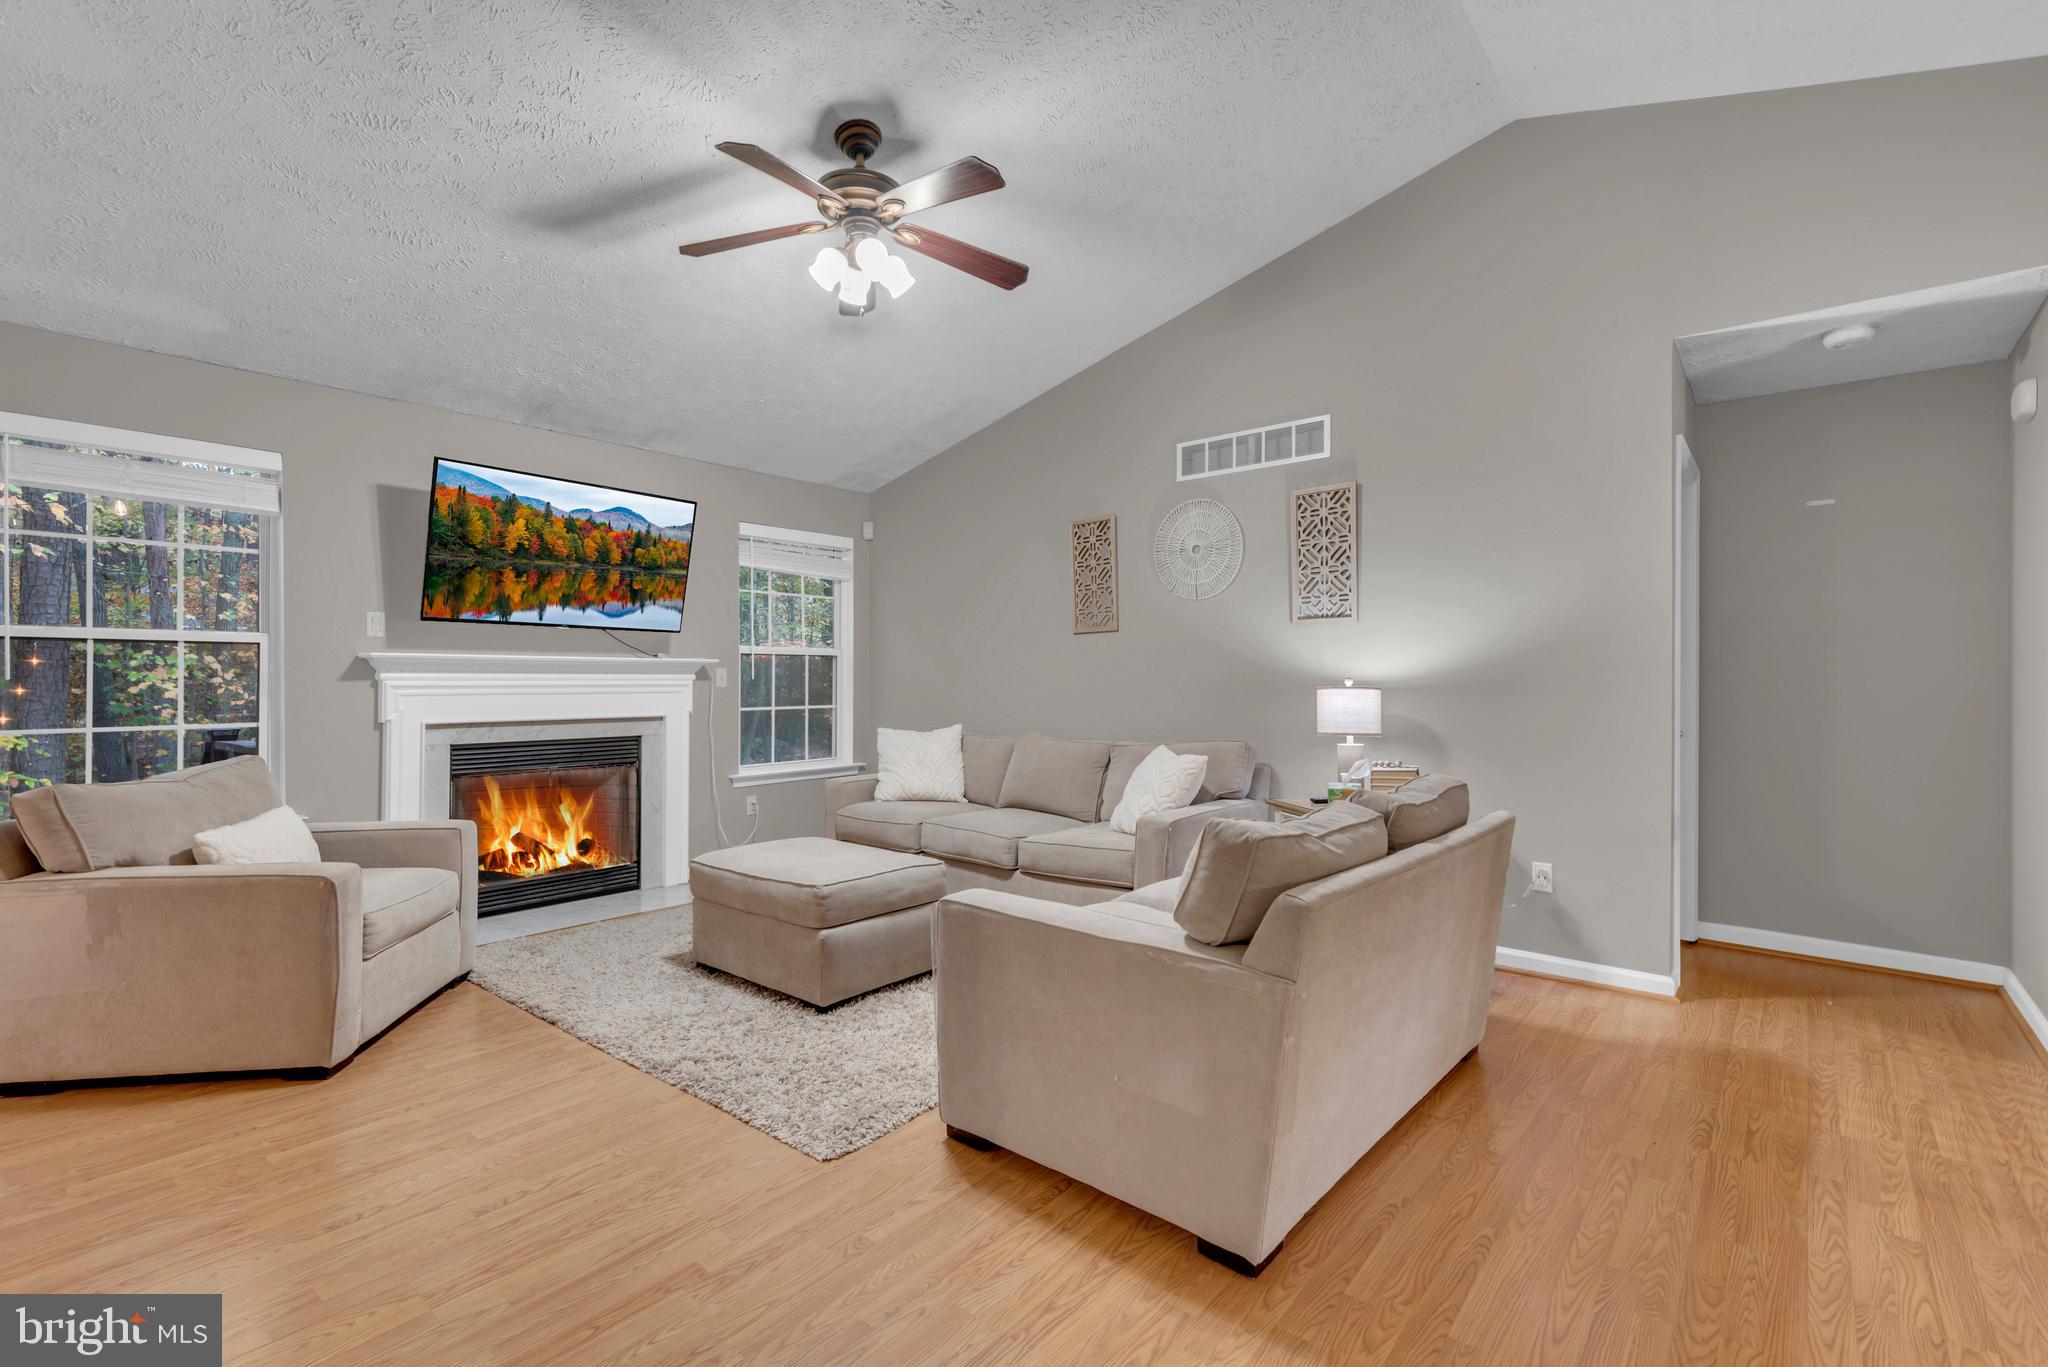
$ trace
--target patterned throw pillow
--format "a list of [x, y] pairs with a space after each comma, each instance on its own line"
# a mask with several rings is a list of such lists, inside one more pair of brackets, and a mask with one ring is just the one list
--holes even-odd
[[965, 801], [965, 771], [960, 724], [927, 732], [877, 728], [877, 747], [879, 775], [874, 799], [884, 801]]
[[1122, 797], [1111, 816], [1111, 828], [1124, 834], [1136, 834], [1140, 818], [1157, 812], [1172, 810], [1188, 805], [1198, 793], [1207, 770], [1208, 757], [1200, 754], [1179, 755], [1162, 744], [1149, 753], [1133, 772]]

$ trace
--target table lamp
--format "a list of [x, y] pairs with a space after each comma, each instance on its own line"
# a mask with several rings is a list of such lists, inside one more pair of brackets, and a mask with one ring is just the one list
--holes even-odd
[[1382, 728], [1382, 698], [1380, 689], [1355, 687], [1352, 679], [1346, 679], [1343, 687], [1323, 687], [1316, 689], [1316, 721], [1318, 735], [1344, 735], [1345, 741], [1337, 747], [1339, 779], [1347, 777], [1350, 769], [1364, 758], [1365, 747], [1356, 740], [1359, 735], [1379, 736]]

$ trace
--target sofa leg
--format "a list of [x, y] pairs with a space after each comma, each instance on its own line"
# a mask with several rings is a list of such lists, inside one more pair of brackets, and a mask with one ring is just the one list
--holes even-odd
[[1263, 1260], [1255, 1265], [1240, 1255], [1220, 1247], [1198, 1237], [1197, 1248], [1201, 1255], [1243, 1276], [1256, 1278], [1266, 1270], [1278, 1255], [1282, 1245], [1276, 1245]]
[[999, 1146], [984, 1138], [948, 1124], [946, 1128], [947, 1137], [968, 1147], [983, 1152], [997, 1151]]

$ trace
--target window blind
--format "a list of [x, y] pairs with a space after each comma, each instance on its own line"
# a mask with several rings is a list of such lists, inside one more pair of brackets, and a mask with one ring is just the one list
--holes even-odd
[[269, 515], [278, 514], [281, 458], [273, 452], [152, 436], [148, 434], [0, 413], [0, 437], [6, 438], [8, 471], [15, 485], [119, 495], [139, 501], [169, 502]]
[[778, 571], [838, 580], [852, 577], [854, 551], [851, 539], [788, 532], [781, 529], [741, 524], [739, 558], [741, 564], [759, 570]]

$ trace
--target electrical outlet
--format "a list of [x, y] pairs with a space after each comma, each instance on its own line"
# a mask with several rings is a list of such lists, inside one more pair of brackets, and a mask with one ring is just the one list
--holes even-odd
[[373, 639], [380, 639], [386, 636], [386, 620], [385, 613], [381, 611], [368, 611], [366, 617], [366, 635]]
[[1553, 865], [1547, 862], [1536, 862], [1531, 864], [1532, 891], [1547, 894], [1554, 892]]
[[759, 813], [759, 797], [754, 795], [748, 795], [745, 800], [745, 810], [747, 815], [756, 817]]
[[726, 688], [728, 681], [727, 667], [719, 666], [714, 669], [714, 684], [716, 688]]

